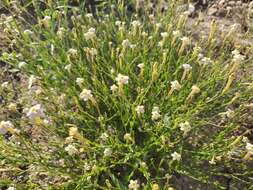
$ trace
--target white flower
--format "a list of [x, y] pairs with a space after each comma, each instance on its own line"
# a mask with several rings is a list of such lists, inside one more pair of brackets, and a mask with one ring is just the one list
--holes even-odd
[[122, 25], [123, 26], [119, 26], [119, 31], [124, 31], [124, 26]]
[[137, 106], [135, 110], [136, 111], [138, 115], [143, 114], [145, 111], [144, 106], [142, 105], [138, 106]]
[[122, 24], [122, 22], [120, 21], [116, 21], [115, 24], [117, 26], [121, 26]]
[[119, 74], [118, 74], [115, 80], [117, 81], [118, 85], [128, 84], [129, 77], [125, 75]]
[[191, 14], [195, 12], [195, 7], [193, 3], [189, 3], [188, 12]]
[[77, 77], [76, 82], [80, 87], [81, 85], [84, 81], [84, 79], [82, 78], [78, 78]]
[[118, 90], [118, 86], [114, 84], [111, 86], [110, 85], [110, 89], [112, 92], [116, 92]]
[[26, 35], [32, 35], [34, 33], [32, 31], [27, 29], [26, 31], [25, 29], [23, 33]]
[[113, 68], [111, 68], [110, 73], [113, 74], [115, 73], [115, 69]]
[[128, 187], [129, 189], [134, 190], [138, 190], [140, 187], [140, 185], [139, 185], [137, 180], [130, 180]]
[[189, 38], [185, 36], [181, 38], [180, 38], [182, 42], [182, 43], [186, 44], [190, 44], [190, 38]]
[[107, 141], [107, 140], [109, 137], [109, 135], [105, 132], [103, 133], [102, 133], [100, 137], [103, 141]]
[[7, 88], [9, 84], [9, 82], [7, 80], [5, 83], [4, 81], [1, 85], [2, 88]]
[[198, 54], [198, 59], [202, 60], [200, 59], [204, 58], [204, 55], [201, 53]]
[[188, 64], [183, 64], [182, 66], [185, 71], [189, 71], [192, 70], [192, 66]]
[[216, 164], [215, 159], [213, 156], [212, 159], [208, 162], [212, 165], [215, 165]]
[[173, 160], [176, 161], [180, 161], [181, 159], [181, 155], [179, 153], [175, 152], [171, 154]]
[[70, 144], [66, 147], [65, 146], [65, 151], [70, 155], [72, 156], [73, 155], [78, 153], [78, 150], [74, 145]]
[[84, 170], [86, 171], [90, 171], [91, 169], [91, 165], [89, 163], [85, 163], [84, 166]]
[[112, 149], [110, 148], [106, 148], [104, 151], [104, 156], [107, 157], [111, 156], [112, 154]]
[[194, 94], [198, 94], [200, 92], [200, 88], [196, 85], [193, 85], [191, 89], [192, 89], [192, 92], [190, 93]]
[[127, 39], [126, 39], [122, 41], [122, 46], [125, 48], [131, 47], [131, 44], [129, 40]]
[[11, 111], [16, 111], [17, 109], [17, 104], [13, 103], [11, 103], [8, 105], [8, 109]]
[[18, 68], [22, 68], [28, 64], [25, 62], [19, 62], [18, 67]]
[[210, 65], [214, 62], [209, 58], [205, 57], [204, 57], [202, 58], [201, 58], [200, 62], [203, 66]]
[[131, 44], [130, 47], [132, 49], [136, 48], [137, 45], [135, 44]]
[[232, 50], [233, 60], [235, 62], [240, 62], [244, 60], [245, 58], [245, 56], [241, 55], [239, 51], [236, 49], [233, 51]]
[[176, 30], [172, 32], [172, 35], [175, 37], [180, 37], [181, 33], [179, 30]]
[[164, 43], [163, 41], [159, 41], [158, 44], [159, 47], [163, 47]]
[[96, 56], [98, 53], [97, 49], [93, 48], [91, 48], [90, 47], [89, 52], [92, 56]]
[[147, 168], [147, 164], [146, 163], [142, 161], [141, 163], [140, 161], [140, 167], [145, 168]]
[[141, 63], [136, 66], [139, 67], [141, 69], [143, 69], [145, 65], [143, 64], [145, 63]]
[[141, 26], [141, 22], [137, 20], [133, 20], [135, 21], [131, 21], [133, 22], [130, 24], [134, 25], [132, 26], [136, 28], [137, 27]]
[[46, 16], [42, 19], [45, 20], [50, 20], [52, 18], [50, 16]]
[[175, 90], [180, 90], [181, 88], [181, 87], [180, 83], [176, 80], [174, 81], [172, 81], [171, 84], [171, 88]]
[[233, 55], [237, 55], [241, 53], [236, 49], [231, 52], [232, 54]]
[[142, 36], [146, 38], [148, 35], [148, 33], [144, 31], [141, 33]]
[[253, 144], [249, 143], [246, 143], [246, 148], [247, 152], [250, 152], [248, 153], [253, 154]]
[[42, 108], [41, 104], [37, 104], [33, 106], [28, 110], [28, 112], [26, 114], [27, 117], [32, 120], [43, 117], [45, 116], [44, 111]]
[[163, 27], [162, 26], [162, 23], [156, 23], [156, 27], [159, 28]]
[[92, 27], [87, 31], [90, 32], [95, 33], [96, 31], [96, 29]]
[[68, 55], [75, 58], [78, 56], [78, 51], [75, 49], [72, 48], [68, 50]]
[[44, 119], [43, 122], [46, 126], [47, 125], [51, 124], [51, 121], [48, 119]]
[[36, 78], [34, 75], [31, 75], [28, 80], [28, 89], [31, 89], [32, 85], [36, 82], [37, 79]]
[[219, 115], [223, 116], [221, 117], [226, 117], [230, 119], [231, 119], [235, 116], [235, 112], [233, 110], [229, 109], [225, 112], [219, 113]]
[[62, 38], [64, 34], [65, 30], [65, 28], [61, 27], [60, 27], [57, 32], [58, 33], [56, 33], [59, 38]]
[[68, 144], [73, 142], [74, 140], [75, 139], [71, 136], [65, 138], [65, 143]]
[[70, 64], [67, 65], [63, 68], [65, 69], [69, 72], [70, 72], [72, 65]]
[[161, 117], [159, 107], [155, 106], [156, 107], [153, 107], [152, 111], [151, 115], [152, 113], [152, 120], [156, 120], [160, 118]]
[[160, 188], [158, 184], [156, 183], [152, 185], [152, 190], [160, 190]]
[[92, 99], [93, 96], [91, 90], [85, 89], [83, 89], [83, 90], [80, 94], [79, 96], [82, 100], [87, 101], [91, 99]]
[[70, 127], [69, 130], [69, 135], [70, 137], [74, 137], [78, 135], [79, 134], [78, 129], [77, 127]]
[[132, 138], [130, 133], [126, 133], [124, 136], [124, 140], [128, 141], [132, 141]]
[[85, 16], [88, 18], [93, 18], [93, 15], [91, 13], [87, 13]]
[[96, 37], [96, 35], [95, 30], [96, 32], [95, 28], [91, 28], [88, 30], [89, 31], [85, 33], [84, 36], [86, 40], [88, 40], [92, 39]]
[[242, 142], [247, 143], [249, 142], [249, 139], [247, 137], [243, 136], [242, 141]]
[[225, 113], [227, 117], [231, 119], [232, 118], [235, 116], [235, 112], [233, 110], [229, 109], [225, 112]]
[[187, 121], [183, 123], [181, 123], [179, 124], [180, 130], [184, 132], [184, 134], [188, 133], [191, 129], [191, 126], [189, 122]]
[[166, 38], [170, 35], [166, 32], [162, 32], [161, 34], [162, 38]]
[[41, 23], [43, 23], [45, 27], [48, 27], [49, 25], [49, 21], [50, 23], [51, 17], [49, 16], [45, 16], [41, 21]]
[[154, 14], [151, 14], [148, 16], [150, 20], [154, 20], [155, 18]]
[[12, 186], [7, 189], [5, 190], [16, 190], [16, 188]]
[[0, 134], [5, 135], [9, 130], [14, 128], [14, 125], [9, 121], [1, 121], [0, 126]]

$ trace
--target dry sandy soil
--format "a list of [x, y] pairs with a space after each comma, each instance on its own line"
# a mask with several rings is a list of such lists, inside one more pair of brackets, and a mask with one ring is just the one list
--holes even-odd
[[[184, 5], [180, 8], [184, 11], [189, 11], [189, 19], [187, 24], [187, 28], [192, 35], [196, 38], [200, 38], [203, 35], [207, 37], [209, 33], [210, 29], [211, 23], [214, 19], [217, 24], [220, 37], [223, 35], [228, 33], [231, 29], [231, 27], [234, 27], [236, 32], [234, 34], [233, 39], [237, 46], [245, 48], [249, 50], [248, 53], [253, 50], [253, 1], [249, 1], [247, 2], [239, 0], [230, 1], [226, 0], [218, 0], [213, 2], [206, 8], [196, 4]], [[25, 78], [19, 73], [14, 74], [10, 72], [10, 67], [9, 67], [3, 63], [0, 63], [0, 83], [8, 81], [13, 84], [15, 89], [19, 89], [22, 88], [21, 83], [23, 84], [25, 83], [19, 81]], [[213, 189], [206, 186], [206, 187], [193, 184], [187, 179], [183, 178], [179, 178], [177, 183], [183, 185], [177, 189]], [[0, 29], [0, 54], [6, 49], [8, 44], [2, 29]], [[18, 94], [14, 99], [4, 100], [0, 93], [0, 113], [1, 117], [4, 117], [5, 112], [1, 109], [1, 105], [9, 103], [5, 101], [14, 101], [20, 97], [22, 97], [22, 94]], [[228, 189], [230, 189], [229, 181], [224, 180], [224, 183], [228, 183]], [[0, 179], [5, 174], [0, 172]]]

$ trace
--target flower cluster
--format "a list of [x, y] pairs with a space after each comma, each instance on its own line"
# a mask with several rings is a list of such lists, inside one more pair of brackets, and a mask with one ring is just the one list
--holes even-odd
[[129, 78], [128, 76], [120, 74], [118, 74], [115, 80], [116, 80], [118, 85], [121, 86], [126, 85], [124, 84], [128, 84]]
[[45, 114], [43, 109], [41, 105], [42, 104], [37, 104], [33, 106], [28, 110], [28, 113], [27, 111], [26, 115], [30, 120], [35, 121], [37, 119], [39, 119], [45, 117]]
[[91, 90], [85, 89], [83, 89], [79, 96], [80, 96], [80, 97], [83, 101], [87, 101], [92, 99], [93, 97]]
[[0, 134], [4, 135], [8, 132], [14, 129], [14, 125], [9, 121], [1, 121], [0, 124]]
[[94, 39], [96, 36], [96, 32], [95, 28], [90, 28], [84, 35], [85, 39], [88, 40]]
[[140, 115], [144, 113], [145, 111], [144, 106], [142, 105], [138, 106], [137, 106], [135, 110], [136, 110], [137, 115]]
[[154, 108], [153, 106], [152, 113], [152, 120], [154, 120], [154, 121], [159, 119], [161, 116], [160, 112], [159, 107], [155, 106]]
[[187, 121], [183, 123], [181, 123], [179, 124], [180, 130], [184, 132], [184, 136], [185, 135], [191, 130], [191, 126], [189, 122]]

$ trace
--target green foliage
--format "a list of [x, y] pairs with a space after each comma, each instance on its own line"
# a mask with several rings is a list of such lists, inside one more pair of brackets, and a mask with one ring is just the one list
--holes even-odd
[[[109, 3], [101, 5], [97, 20], [82, 9], [68, 7], [66, 1], [49, 4], [44, 11], [38, 10], [36, 17], [37, 22], [27, 30], [18, 20], [12, 19], [5, 25], [12, 35], [14, 44], [11, 52], [3, 54], [1, 59], [19, 69], [29, 77], [29, 97], [24, 101], [22, 118], [9, 118], [17, 131], [9, 131], [12, 135], [12, 140], [3, 137], [0, 144], [1, 160], [5, 160], [4, 166], [18, 167], [22, 164], [33, 168], [23, 170], [32, 175], [34, 171], [53, 177], [58, 177], [60, 182], [44, 184], [49, 188], [56, 189], [129, 189], [136, 179], [140, 189], [151, 189], [153, 184], [158, 184], [163, 190], [177, 184], [172, 182], [176, 175], [186, 176], [202, 184], [208, 184], [218, 189], [225, 189], [224, 184], [216, 181], [215, 176], [225, 176], [241, 183], [246, 187], [250, 185], [249, 174], [245, 173], [246, 180], [242, 179], [242, 175], [227, 173], [225, 169], [233, 165], [249, 170], [243, 158], [246, 153], [244, 137], [249, 132], [240, 126], [242, 122], [241, 117], [245, 111], [252, 91], [252, 81], [246, 77], [237, 77], [241, 64], [246, 64], [245, 57], [236, 51], [230, 56], [230, 50], [220, 49], [219, 55], [213, 46], [215, 37], [211, 31], [210, 40], [194, 42], [184, 29], [186, 16], [174, 14], [173, 5], [167, 12], [129, 16], [125, 6], [119, 3], [113, 6]], [[32, 184], [42, 185], [31, 177], [27, 180]], [[2, 88], [2, 94], [7, 93], [6, 89]], [[235, 137], [236, 132], [239, 136]]]

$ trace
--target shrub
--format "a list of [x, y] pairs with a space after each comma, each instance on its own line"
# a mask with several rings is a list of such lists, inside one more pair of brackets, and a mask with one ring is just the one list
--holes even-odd
[[[1, 124], [1, 158], [6, 166], [18, 169], [16, 176], [25, 171], [30, 175], [24, 187], [28, 188], [45, 187], [56, 189], [151, 189], [168, 188], [175, 184], [175, 176], [186, 176], [200, 183], [209, 184], [216, 188], [225, 189], [224, 185], [214, 176], [226, 176], [246, 186], [250, 185], [247, 162], [253, 149], [245, 136], [250, 132], [241, 126], [250, 106], [249, 102], [252, 91], [252, 83], [245, 75], [239, 76], [240, 66], [247, 63], [246, 57], [237, 50], [231, 51], [224, 41], [223, 48], [218, 50], [214, 47], [216, 36], [211, 32], [208, 41], [196, 41], [183, 29], [187, 16], [175, 14], [169, 7], [169, 12], [127, 16], [124, 6], [118, 5], [102, 7], [97, 20], [90, 14], [81, 11], [77, 8], [68, 8], [54, 3], [44, 11], [37, 12], [37, 22], [28, 29], [15, 18], [5, 22], [6, 30], [12, 33], [13, 47], [9, 53], [4, 52], [1, 59], [29, 76], [26, 95], [22, 102], [22, 113], [14, 109], [16, 117], [7, 118]], [[232, 167], [242, 168], [238, 173], [230, 173], [225, 170]], [[6, 94], [9, 90], [2, 85], [1, 92]], [[112, 7], [110, 14], [104, 14], [103, 10], [107, 11]], [[47, 176], [43, 184], [43, 174]], [[69, 10], [73, 15], [69, 18]], [[244, 149], [247, 142], [248, 148]]]

